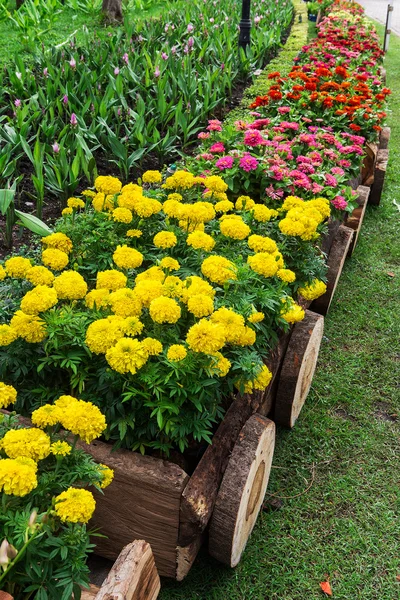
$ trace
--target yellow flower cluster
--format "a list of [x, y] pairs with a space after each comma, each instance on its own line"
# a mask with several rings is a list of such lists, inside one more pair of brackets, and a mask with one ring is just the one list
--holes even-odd
[[156, 234], [153, 239], [153, 244], [157, 247], [165, 249], [173, 247], [177, 244], [177, 239], [176, 235], [172, 232], [167, 231], [163, 231]]
[[95, 354], [104, 354], [124, 336], [125, 330], [124, 318], [117, 316], [111, 316], [106, 318], [97, 320], [90, 324], [87, 330], [85, 342], [89, 349]]
[[62, 396], [60, 401], [56, 401], [55, 405], [62, 411], [60, 421], [63, 427], [89, 444], [95, 439], [99, 437], [106, 430], [106, 422], [105, 417], [101, 412], [98, 407], [91, 403], [76, 399], [72, 397], [67, 398], [67, 406], [62, 405], [66, 398]]
[[160, 262], [160, 267], [164, 269], [169, 270], [175, 271], [180, 269], [180, 265], [178, 261], [170, 257], [164, 257]]
[[0, 459], [0, 491], [2, 491], [6, 494], [21, 497], [25, 496], [37, 487], [38, 483], [36, 473], [36, 463], [32, 460], [24, 458], [11, 459]]
[[190, 173], [186, 171], [181, 170], [177, 170], [173, 175], [167, 178], [163, 186], [166, 190], [167, 189], [183, 190], [192, 188], [195, 183], [195, 177]]
[[251, 230], [249, 226], [240, 218], [236, 218], [236, 216], [232, 216], [226, 215], [225, 217], [221, 217], [220, 226], [220, 230], [223, 235], [230, 238], [238, 240], [244, 240], [249, 234]]
[[330, 213], [329, 201], [322, 198], [315, 199], [306, 202], [296, 197], [288, 197], [283, 204], [281, 210], [287, 210], [286, 217], [279, 222], [279, 228], [284, 235], [293, 236], [297, 236], [306, 241], [314, 239], [318, 236], [317, 228], [325, 219]]
[[0, 327], [0, 347], [3, 346], [7, 346], [17, 339], [18, 338], [18, 334], [16, 330], [10, 326], [6, 324], [1, 324]]
[[106, 301], [110, 306], [113, 313], [118, 316], [123, 318], [140, 316], [142, 312], [142, 301], [137, 293], [133, 290], [129, 288], [121, 288], [110, 294]]
[[141, 265], [143, 261], [143, 254], [136, 250], [125, 245], [118, 245], [116, 249], [113, 254], [113, 260], [118, 267], [124, 269], [135, 269]]
[[104, 464], [99, 464], [99, 470], [102, 477], [102, 480], [100, 484], [100, 488], [104, 489], [110, 485], [114, 478], [114, 471]]
[[35, 266], [30, 268], [26, 274], [26, 279], [35, 286], [43, 285], [52, 286], [55, 276], [50, 270], [43, 266]]
[[288, 309], [286, 306], [281, 312], [282, 318], [287, 322], [292, 324], [300, 321], [304, 319], [305, 313], [304, 309], [299, 305], [296, 302], [292, 301]]
[[254, 312], [248, 317], [247, 321], [253, 324], [254, 324], [258, 323], [264, 320], [265, 316], [263, 312], [256, 311], [258, 312]]
[[13, 386], [5, 384], [4, 382], [0, 382], [0, 408], [5, 408], [16, 401], [17, 396], [17, 392]]
[[206, 319], [202, 319], [190, 328], [186, 337], [186, 341], [190, 349], [195, 352], [201, 352], [207, 354], [214, 354], [224, 346], [226, 340], [225, 327], [219, 323], [214, 323]]
[[94, 185], [97, 191], [106, 195], [114, 195], [120, 192], [122, 187], [121, 182], [117, 178], [110, 176], [98, 176], [95, 180]]
[[293, 283], [296, 279], [296, 275], [292, 270], [288, 269], [278, 269], [277, 274], [278, 278], [287, 283]]
[[264, 205], [259, 204], [255, 204], [252, 208], [253, 218], [258, 222], [268, 222], [273, 218], [278, 216], [278, 211], [269, 208]]
[[205, 188], [217, 194], [222, 193], [227, 191], [228, 187], [228, 186], [221, 177], [213, 175], [212, 176], [206, 177], [203, 182]]
[[97, 273], [96, 284], [96, 289], [105, 289], [109, 290], [114, 291], [118, 289], [126, 287], [127, 277], [122, 273], [118, 271], [114, 270], [108, 270], [104, 271], [100, 271]]
[[2, 440], [2, 448], [8, 457], [14, 459], [23, 457], [37, 461], [46, 458], [50, 453], [50, 437], [40, 429], [34, 428], [30, 428], [28, 429], [12, 429], [6, 432]]
[[200, 250], [204, 250], [208, 252], [211, 252], [215, 245], [215, 240], [210, 235], [205, 233], [201, 231], [194, 231], [188, 235], [186, 242], [187, 244], [195, 249]]
[[122, 374], [130, 373], [134, 375], [148, 360], [149, 355], [143, 343], [136, 339], [122, 338], [106, 352], [106, 360], [112, 369]]
[[263, 391], [269, 384], [272, 378], [272, 374], [268, 367], [264, 365], [256, 378], [252, 380], [246, 381], [240, 380], [236, 383], [236, 387], [240, 390], [242, 386], [245, 393], [251, 393], [255, 390]]
[[24, 278], [29, 270], [31, 269], [32, 265], [29, 259], [22, 257], [13, 257], [9, 259], [5, 263], [5, 270], [8, 276], [15, 278]]
[[88, 287], [82, 275], [74, 271], [66, 271], [54, 279], [54, 288], [56, 291], [59, 299], [79, 300], [86, 296]]
[[60, 232], [57, 232], [42, 238], [42, 244], [49, 248], [53, 248], [61, 251], [69, 255], [73, 247], [72, 241], [64, 234]]
[[68, 254], [62, 251], [55, 248], [47, 248], [42, 253], [42, 260], [43, 264], [49, 267], [54, 270], [61, 271], [67, 266], [69, 261]]
[[170, 346], [167, 352], [167, 356], [168, 360], [175, 362], [178, 362], [182, 360], [187, 356], [187, 352], [186, 348], [182, 345], [178, 344], [175, 344]]
[[201, 270], [204, 276], [208, 278], [211, 281], [222, 285], [228, 281], [237, 279], [235, 264], [222, 256], [210, 256], [204, 260], [201, 266]]
[[160, 297], [153, 299], [150, 304], [149, 311], [151, 317], [154, 322], [162, 324], [163, 323], [176, 323], [179, 319], [181, 315], [181, 309], [178, 303], [173, 299], [166, 297], [160, 296]]
[[143, 174], [142, 179], [143, 183], [160, 183], [162, 180], [162, 174], [157, 170], [148, 170]]
[[212, 298], [204, 294], [198, 294], [192, 296], [188, 298], [187, 305], [188, 311], [198, 318], [209, 316], [213, 312], [214, 308], [214, 304]]
[[248, 239], [248, 244], [249, 248], [256, 252], [260, 252], [273, 253], [277, 251], [278, 249], [276, 242], [273, 239], [259, 235], [253, 234]]
[[72, 197], [67, 200], [67, 206], [68, 208], [77, 210], [85, 207], [85, 202], [78, 198]]
[[58, 300], [57, 291], [54, 289], [47, 286], [38, 285], [32, 290], [27, 292], [23, 298], [22, 298], [20, 306], [22, 311], [26, 314], [31, 315], [36, 315], [49, 309], [56, 305]]
[[79, 489], [70, 487], [55, 498], [55, 511], [57, 515], [63, 522], [76, 523], [88, 523], [94, 512], [96, 504], [93, 495], [90, 491], [83, 489]]
[[21, 338], [30, 343], [37, 343], [42, 341], [47, 337], [47, 333], [44, 321], [39, 317], [35, 315], [28, 315], [19, 309], [12, 318], [10, 323], [11, 327], [17, 334]]
[[279, 264], [276, 257], [275, 253], [270, 254], [265, 252], [260, 252], [248, 257], [247, 261], [251, 269], [257, 273], [266, 277], [271, 277], [277, 274], [279, 268]]
[[57, 457], [58, 456], [64, 457], [71, 453], [72, 449], [71, 445], [64, 441], [59, 440], [59, 441], [52, 443], [50, 447], [50, 450], [53, 455]]
[[307, 285], [302, 287], [298, 290], [302, 297], [307, 300], [311, 301], [325, 294], [327, 288], [326, 284], [322, 281], [315, 278], [311, 283]]

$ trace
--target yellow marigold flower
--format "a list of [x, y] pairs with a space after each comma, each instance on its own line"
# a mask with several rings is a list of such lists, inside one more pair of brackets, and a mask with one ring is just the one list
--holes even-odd
[[98, 176], [95, 180], [94, 185], [97, 191], [103, 193], [107, 195], [114, 195], [120, 192], [122, 187], [122, 183], [117, 178], [110, 176]]
[[163, 185], [164, 189], [190, 189], [195, 183], [195, 179], [194, 175], [186, 171], [178, 170], [172, 176], [168, 177]]
[[143, 233], [141, 230], [137, 229], [131, 229], [127, 231], [126, 236], [132, 238], [137, 238], [141, 237]]
[[2, 491], [6, 494], [21, 497], [25, 496], [38, 486], [36, 472], [36, 466], [34, 461], [28, 463], [19, 459], [0, 459], [0, 491]]
[[176, 323], [179, 319], [181, 315], [181, 309], [178, 303], [173, 299], [166, 297], [161, 296], [156, 298], [152, 300], [150, 304], [149, 311], [151, 317], [154, 322], [161, 323]]
[[223, 202], [228, 201], [228, 197], [226, 193], [224, 192], [214, 192], [210, 190], [203, 192], [203, 197], [206, 198], [212, 198], [214, 201], [217, 200], [220, 202]]
[[153, 266], [148, 269], [142, 272], [135, 277], [135, 282], [138, 283], [141, 281], [148, 280], [163, 282], [165, 279], [165, 274], [160, 266]]
[[197, 294], [199, 295], [194, 295], [189, 298], [187, 303], [188, 311], [192, 313], [195, 317], [199, 318], [203, 317], [208, 316], [213, 312], [214, 306], [213, 299], [206, 295], [202, 294]]
[[107, 289], [96, 289], [91, 291], [86, 295], [85, 299], [85, 303], [87, 307], [91, 309], [95, 308], [98, 309], [107, 306], [110, 293]]
[[178, 218], [180, 214], [181, 210], [181, 206], [179, 201], [175, 199], [170, 199], [170, 196], [173, 196], [173, 194], [170, 194], [167, 200], [163, 203], [162, 207], [164, 212], [168, 217], [173, 218]]
[[48, 426], [53, 426], [60, 422], [61, 416], [61, 410], [55, 405], [45, 404], [38, 409], [33, 412], [31, 417], [32, 423], [36, 426], [40, 428], [45, 428]]
[[151, 302], [155, 299], [163, 295], [163, 286], [161, 282], [156, 280], [143, 280], [137, 282], [134, 289], [135, 292], [140, 299], [144, 307], [149, 307]]
[[122, 288], [110, 294], [108, 298], [108, 303], [111, 307], [111, 309], [114, 314], [124, 318], [129, 317], [137, 317], [141, 315], [142, 311], [142, 301], [136, 292], [129, 288]]
[[58, 298], [56, 290], [47, 286], [37, 286], [32, 290], [28, 291], [22, 299], [20, 307], [25, 314], [36, 315], [49, 309], [57, 304]]
[[94, 512], [96, 505], [93, 495], [90, 491], [83, 489], [78, 489], [70, 487], [55, 498], [55, 511], [57, 515], [63, 522], [76, 523], [88, 523]]
[[177, 298], [181, 300], [185, 297], [186, 291], [185, 284], [178, 276], [170, 275], [165, 278], [163, 285], [163, 296], [170, 298]]
[[287, 283], [291, 283], [295, 281], [296, 279], [296, 274], [292, 270], [286, 269], [278, 269], [277, 274], [278, 278]]
[[276, 242], [271, 238], [258, 235], [251, 235], [248, 239], [248, 244], [249, 248], [256, 252], [261, 252], [272, 253], [278, 250]]
[[63, 427], [75, 435], [79, 436], [82, 440], [89, 444], [103, 433], [106, 428], [106, 422], [105, 417], [101, 412], [98, 407], [90, 402], [86, 402], [82, 400], [76, 400], [65, 407], [61, 415], [61, 423]]
[[211, 316], [211, 322], [222, 324], [225, 329], [226, 342], [231, 343], [236, 343], [237, 338], [243, 330], [245, 321], [243, 316], [228, 308], [223, 307], [215, 311]]
[[217, 376], [222, 377], [226, 376], [229, 371], [231, 366], [231, 362], [219, 352], [217, 352], [213, 355], [209, 366], [209, 370], [212, 375], [216, 374]]
[[18, 336], [30, 343], [37, 343], [42, 341], [47, 337], [47, 332], [44, 321], [39, 317], [35, 315], [27, 315], [20, 310], [13, 315], [10, 323], [11, 327], [17, 332]]
[[143, 323], [135, 316], [130, 316], [124, 319], [124, 327], [125, 335], [132, 337], [139, 335], [142, 331], [144, 327]]
[[283, 319], [289, 323], [295, 323], [304, 319], [305, 313], [304, 309], [299, 305], [293, 301], [288, 311], [286, 308], [281, 311], [281, 315]]
[[170, 346], [167, 352], [167, 359], [173, 362], [178, 362], [184, 359], [187, 355], [187, 351], [185, 347], [183, 345], [179, 344], [175, 344]]
[[162, 174], [157, 170], [149, 170], [144, 173], [142, 177], [142, 181], [145, 183], [160, 183], [162, 180]]
[[214, 207], [216, 212], [219, 212], [226, 213], [230, 211], [234, 208], [234, 204], [231, 201], [227, 200], [223, 200], [218, 202], [217, 202]]
[[76, 398], [69, 395], [61, 395], [54, 403], [55, 406], [63, 411], [68, 408], [74, 403], [78, 402], [80, 401]]
[[138, 370], [144, 366], [148, 359], [148, 352], [141, 342], [136, 339], [122, 338], [111, 348], [106, 352], [106, 360], [112, 369], [122, 374], [130, 373], [134, 375]]
[[69, 260], [68, 255], [64, 252], [55, 248], [47, 248], [42, 253], [42, 262], [47, 266], [54, 270], [62, 271], [68, 264]]
[[163, 231], [156, 234], [153, 239], [153, 242], [156, 247], [159, 247], [164, 249], [174, 247], [177, 243], [177, 238], [175, 234], [167, 231]]
[[186, 339], [189, 348], [195, 352], [202, 352], [206, 354], [214, 354], [224, 346], [226, 338], [225, 328], [219, 323], [214, 323], [206, 319], [202, 319], [190, 328], [187, 334]]
[[270, 209], [264, 205], [259, 204], [255, 204], [253, 208], [252, 209], [253, 216], [256, 221], [261, 222], [267, 222], [271, 220], [271, 218], [272, 218], [278, 215], [278, 213], [276, 210]]
[[164, 257], [160, 262], [160, 267], [167, 270], [172, 270], [174, 271], [179, 270], [180, 266], [179, 262], [176, 260], [170, 257]]
[[331, 212], [330, 203], [328, 199], [319, 197], [321, 198], [316, 198], [311, 200], [305, 203], [309, 207], [316, 208], [321, 215], [322, 217], [322, 220], [324, 220], [330, 216]]
[[85, 207], [85, 203], [84, 201], [80, 199], [75, 197], [72, 197], [67, 200], [67, 207], [74, 209], [80, 209]]
[[253, 345], [256, 340], [256, 332], [249, 327], [245, 326], [238, 330], [236, 338], [233, 344], [240, 346], [244, 346]]
[[311, 301], [321, 296], [325, 293], [327, 288], [326, 284], [322, 281], [315, 278], [312, 282], [302, 287], [298, 290], [304, 299]]
[[208, 282], [199, 277], [195, 276], [191, 276], [185, 280], [187, 286], [186, 291], [184, 295], [184, 300], [187, 302], [189, 298], [199, 294], [203, 294], [210, 297], [212, 299], [214, 299], [216, 291], [214, 289]]
[[240, 240], [244, 240], [250, 233], [250, 227], [240, 220], [229, 218], [227, 218], [220, 222], [220, 229], [222, 234], [227, 237], [234, 239]]
[[93, 207], [96, 212], [108, 211], [112, 211], [115, 207], [114, 196], [110, 195], [107, 196], [103, 193], [98, 193], [93, 197], [92, 204]]
[[73, 214], [73, 209], [69, 207], [65, 207], [61, 212], [61, 215], [65, 217]]
[[113, 210], [112, 215], [114, 221], [128, 224], [132, 222], [133, 216], [131, 211], [127, 208], [122, 208], [120, 207]]
[[42, 244], [49, 248], [54, 248], [68, 254], [70, 253], [73, 247], [73, 244], [70, 238], [63, 233], [58, 232], [49, 235], [41, 239]]
[[195, 249], [200, 249], [208, 251], [206, 252], [211, 252], [215, 245], [215, 241], [210, 235], [200, 231], [194, 231], [188, 235], [186, 242], [187, 244]]
[[47, 457], [50, 452], [50, 439], [48, 435], [39, 429], [35, 428], [31, 428], [27, 429], [22, 429], [14, 430], [14, 429], [7, 431], [3, 438], [2, 443], [3, 449], [9, 458], [27, 457], [35, 461], [41, 460]]
[[146, 337], [141, 341], [142, 345], [145, 349], [149, 356], [156, 356], [163, 352], [163, 347], [160, 341], [154, 338], [148, 337]]
[[223, 284], [229, 280], [237, 280], [235, 264], [224, 257], [220, 256], [210, 256], [204, 260], [201, 266], [201, 270], [204, 276], [211, 280], [211, 281], [219, 284]]
[[104, 354], [120, 339], [124, 336], [125, 327], [123, 318], [119, 317], [115, 318], [109, 317], [104, 319], [100, 319], [90, 324], [87, 330], [85, 342], [88, 348], [95, 354]]
[[283, 218], [279, 223], [279, 228], [284, 235], [297, 236], [302, 236], [305, 232], [306, 229], [303, 223], [300, 221], [287, 218]]
[[59, 440], [51, 444], [50, 448], [51, 452], [54, 456], [66, 456], [71, 453], [72, 449], [71, 445], [64, 441]]
[[280, 208], [281, 211], [288, 211], [293, 208], [300, 207], [304, 205], [304, 201], [300, 198], [296, 196], [288, 196], [284, 201], [281, 207]]
[[186, 214], [182, 217], [188, 220], [192, 223], [205, 223], [210, 221], [214, 219], [216, 215], [213, 205], [209, 202], [199, 201], [191, 205], [185, 205], [188, 209]]
[[0, 382], [0, 408], [5, 408], [11, 404], [15, 403], [17, 396], [17, 392], [13, 386], [5, 384], [4, 382]]
[[86, 296], [88, 287], [82, 275], [74, 271], [69, 270], [64, 272], [55, 279], [53, 284], [59, 299], [63, 299], [76, 300], [84, 298]]
[[251, 323], [253, 324], [258, 323], [264, 320], [265, 316], [263, 312], [254, 312], [249, 316], [247, 320]]
[[7, 274], [7, 273], [3, 266], [1, 264], [0, 266], [0, 281], [2, 281], [6, 278]]
[[203, 223], [199, 223], [191, 221], [185, 220], [180, 220], [178, 224], [181, 229], [187, 233], [190, 233], [196, 231], [200, 231], [204, 232], [205, 227]]
[[113, 259], [116, 264], [119, 268], [130, 269], [135, 269], [141, 265], [143, 261], [143, 254], [136, 250], [125, 245], [118, 245], [116, 249], [113, 254]]
[[8, 276], [15, 278], [24, 278], [29, 269], [32, 267], [30, 260], [26, 258], [17, 256], [18, 257], [13, 257], [9, 259], [5, 262], [5, 269]]
[[121, 191], [122, 193], [129, 192], [142, 192], [143, 188], [137, 184], [131, 183], [130, 183], [123, 186]]
[[119, 271], [113, 270], [107, 270], [105, 271], [100, 271], [97, 273], [96, 284], [96, 289], [105, 289], [109, 290], [114, 291], [121, 288], [125, 288], [127, 283], [127, 278], [124, 274]]
[[6, 324], [1, 324], [0, 327], [0, 347], [8, 346], [18, 338], [18, 332], [12, 327]]
[[261, 369], [260, 373], [259, 374], [254, 381], [253, 384], [254, 389], [263, 391], [269, 384], [272, 378], [272, 374], [271, 372], [265, 364]]
[[238, 210], [250, 210], [255, 206], [255, 202], [248, 196], [239, 196], [235, 204], [235, 208]]
[[92, 198], [97, 194], [92, 190], [87, 190], [89, 189], [82, 191], [82, 195], [86, 197]]
[[203, 182], [206, 188], [212, 191], [217, 193], [226, 192], [228, 188], [228, 186], [221, 177], [215, 175], [211, 175], [213, 176], [206, 177]]
[[168, 200], [179, 202], [181, 202], [183, 199], [182, 195], [178, 193], [170, 193], [172, 194], [168, 194], [167, 199]]
[[26, 274], [26, 279], [35, 286], [43, 285], [50, 286], [53, 284], [54, 278], [54, 274], [50, 270], [45, 267], [41, 266], [33, 266]]
[[135, 205], [134, 209], [137, 214], [142, 218], [147, 218], [161, 211], [163, 205], [158, 201], [154, 199], [147, 198], [143, 198], [143, 200]]
[[274, 276], [277, 272], [279, 267], [275, 257], [271, 254], [262, 252], [248, 257], [247, 262], [252, 270], [261, 275], [265, 277], [270, 277]]
[[98, 467], [99, 467], [99, 471], [102, 477], [102, 480], [100, 484], [100, 488], [104, 489], [110, 485], [114, 478], [114, 471], [104, 464], [99, 464]]

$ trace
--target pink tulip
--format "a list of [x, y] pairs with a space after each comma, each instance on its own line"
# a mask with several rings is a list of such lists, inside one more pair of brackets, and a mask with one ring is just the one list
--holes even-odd
[[76, 113], [72, 113], [71, 115], [70, 122], [72, 126], [76, 126], [78, 123], [77, 118], [75, 114]]

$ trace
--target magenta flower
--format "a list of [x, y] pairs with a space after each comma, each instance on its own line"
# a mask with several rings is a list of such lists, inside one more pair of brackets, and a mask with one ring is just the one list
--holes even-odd
[[257, 146], [263, 143], [264, 139], [260, 132], [257, 130], [248, 129], [250, 130], [247, 130], [244, 136], [244, 144], [248, 146], [253, 147]]
[[167, 54], [164, 52], [162, 52], [161, 57], [163, 60], [168, 60], [168, 54]]
[[59, 146], [57, 142], [56, 141], [53, 145], [52, 143], [52, 149], [54, 153], [58, 154], [60, 150]]
[[258, 169], [258, 163], [257, 159], [249, 154], [245, 154], [240, 160], [239, 164], [242, 169], [247, 172]]
[[77, 118], [75, 114], [76, 113], [72, 113], [71, 115], [70, 122], [72, 126], [76, 126], [78, 123]]
[[21, 101], [20, 99], [16, 99], [14, 102], [14, 104], [17, 108], [18, 107], [21, 105]]
[[194, 27], [190, 22], [187, 27], [187, 32], [190, 33], [194, 31]]
[[62, 100], [65, 105], [69, 104], [68, 103], [68, 95], [66, 94], [63, 96], [63, 100]]
[[210, 137], [210, 133], [208, 132], [200, 132], [197, 137], [199, 138], [197, 139], [208, 139]]
[[217, 142], [210, 147], [209, 151], [212, 153], [220, 153], [225, 152], [225, 148], [223, 143], [221, 142]]
[[231, 169], [233, 166], [234, 160], [232, 156], [223, 156], [216, 161], [216, 167], [218, 167], [221, 171], [227, 169]]
[[191, 48], [193, 47], [194, 43], [194, 39], [191, 35], [191, 37], [189, 37], [188, 42], [188, 47]]
[[324, 188], [325, 187], [315, 182], [314, 183], [313, 181], [311, 190], [313, 194], [317, 194], [321, 193]]
[[206, 129], [209, 131], [222, 131], [221, 121], [217, 120], [219, 119], [213, 119], [215, 120], [210, 120], [208, 121], [208, 125]]
[[331, 173], [334, 175], [344, 176], [345, 172], [342, 168], [338, 167], [334, 167], [331, 169]]
[[325, 179], [326, 185], [330, 186], [331, 187], [337, 187], [338, 183], [335, 177], [329, 173], [325, 175]]
[[114, 70], [114, 75], [115, 75], [117, 76], [120, 72], [119, 68], [117, 66]]
[[158, 66], [156, 66], [156, 68], [154, 72], [154, 75], [157, 79], [161, 74], [161, 72]]
[[200, 155], [201, 158], [205, 160], [213, 160], [214, 158], [214, 156], [212, 154], [208, 153], [204, 153]]
[[127, 65], [129, 62], [129, 57], [127, 53], [124, 53], [123, 57], [122, 55], [122, 59]]
[[177, 50], [176, 51], [176, 46], [173, 46], [171, 49], [171, 50], [172, 55], [175, 55]]
[[278, 110], [279, 114], [286, 114], [290, 112], [290, 110], [291, 110], [289, 106], [281, 106], [283, 107], [278, 107]]
[[348, 203], [347, 202], [343, 196], [336, 196], [331, 202], [333, 206], [339, 210], [345, 210], [345, 207], [346, 209]]
[[249, 124], [248, 128], [253, 129], [263, 129], [269, 125], [271, 121], [267, 118], [263, 118], [265, 119], [258, 119], [253, 122], [254, 123]]

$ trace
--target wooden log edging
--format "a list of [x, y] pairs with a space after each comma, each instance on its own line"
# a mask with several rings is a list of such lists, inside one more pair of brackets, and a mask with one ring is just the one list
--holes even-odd
[[389, 149], [379, 149], [377, 153], [377, 157], [376, 164], [374, 180], [369, 198], [369, 203], [373, 205], [378, 205], [380, 204], [386, 173], [389, 155]]
[[354, 233], [352, 229], [341, 224], [332, 245], [331, 251], [328, 258], [328, 273], [327, 290], [325, 294], [312, 302], [311, 306], [311, 310], [325, 316], [327, 313], [331, 304], [344, 264], [345, 259]]
[[346, 226], [353, 230], [354, 234], [348, 250], [348, 256], [350, 257], [353, 253], [357, 244], [362, 225], [366, 210], [370, 193], [370, 188], [366, 186], [360, 186], [356, 189], [358, 194], [356, 200], [358, 206], [354, 209], [352, 213], [346, 221]]

